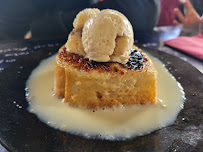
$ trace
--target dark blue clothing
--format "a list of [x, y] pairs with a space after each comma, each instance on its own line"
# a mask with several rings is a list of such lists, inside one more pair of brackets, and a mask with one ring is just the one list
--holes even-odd
[[109, 8], [117, 10], [123, 13], [130, 21], [135, 31], [149, 31], [153, 29], [157, 22], [159, 17], [160, 9], [160, 0], [107, 0], [94, 4], [90, 4], [89, 0], [0, 0], [0, 39], [23, 39], [25, 34], [31, 29], [33, 39], [34, 38], [40, 38], [63, 37], [68, 36], [68, 34], [72, 29], [72, 23], [74, 19], [78, 12], [86, 8], [94, 7], [101, 9]]

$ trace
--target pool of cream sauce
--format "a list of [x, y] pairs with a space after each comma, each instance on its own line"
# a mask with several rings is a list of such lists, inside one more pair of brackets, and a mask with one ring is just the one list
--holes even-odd
[[157, 94], [158, 98], [156, 104], [139, 105], [131, 106], [127, 106], [119, 108], [108, 109], [92, 111], [93, 110], [79, 108], [70, 106], [62, 100], [52, 95], [54, 76], [55, 55], [42, 61], [37, 68], [33, 70], [27, 82], [27, 93], [26, 95], [29, 102], [28, 111], [37, 115], [40, 120], [50, 126], [70, 133], [84, 136], [88, 138], [99, 138], [109, 140], [123, 140], [137, 136], [140, 136], [148, 134], [153, 131], [173, 124], [176, 119], [178, 114], [183, 107], [185, 95], [182, 87], [159, 60], [149, 55], [158, 72], [157, 83]]

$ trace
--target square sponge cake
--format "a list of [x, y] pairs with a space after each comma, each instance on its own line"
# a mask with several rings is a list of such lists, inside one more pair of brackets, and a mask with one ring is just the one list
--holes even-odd
[[67, 51], [65, 46], [63, 46], [59, 49], [59, 53], [56, 57], [55, 67], [54, 82], [54, 92], [55, 96], [62, 98], [69, 104], [74, 106], [93, 109], [119, 107], [123, 105], [128, 105], [143, 104], [152, 103], [156, 102], [156, 86], [157, 72], [148, 56], [140, 49], [134, 45], [131, 51], [129, 61], [125, 64], [114, 62], [98, 62], [92, 61], [77, 54], [71, 53]]

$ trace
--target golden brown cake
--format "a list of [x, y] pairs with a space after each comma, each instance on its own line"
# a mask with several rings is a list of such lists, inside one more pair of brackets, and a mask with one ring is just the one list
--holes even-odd
[[122, 105], [128, 105], [141, 104], [154, 103], [156, 100], [156, 77], [157, 73], [151, 61], [146, 54], [141, 51], [142, 50], [135, 46], [131, 50], [129, 61], [125, 64], [114, 62], [96, 62], [83, 57], [77, 54], [71, 53], [67, 51], [65, 46], [62, 46], [59, 51], [59, 53], [56, 57], [55, 69], [54, 88], [54, 94], [58, 97], [65, 98], [65, 102], [67, 102], [71, 105], [87, 108], [95, 109], [100, 108], [109, 108], [114, 106], [118, 107]]

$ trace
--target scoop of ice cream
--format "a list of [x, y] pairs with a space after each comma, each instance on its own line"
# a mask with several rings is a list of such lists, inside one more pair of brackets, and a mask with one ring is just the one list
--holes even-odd
[[[66, 42], [66, 46], [69, 52], [76, 53], [92, 60], [99, 62], [107, 62], [112, 61], [121, 63], [125, 64], [128, 61], [131, 47], [132, 47], [134, 41], [133, 37], [133, 30], [131, 25], [127, 18], [122, 14], [114, 10], [110, 10], [108, 9], [100, 11], [96, 9], [86, 9], [78, 14], [73, 24], [74, 28], [69, 36], [67, 44]], [[77, 31], [82, 31], [82, 33], [78, 34]], [[74, 44], [73, 43], [74, 37], [75, 39]], [[78, 38], [76, 42], [76, 37]]]
[[94, 15], [100, 12], [100, 10], [95, 8], [88, 8], [90, 9], [85, 9], [77, 14], [76, 18], [74, 19], [73, 26], [75, 29], [83, 28], [86, 21]]
[[82, 56], [84, 56], [87, 54], [84, 52], [84, 48], [82, 42], [82, 30], [80, 29], [73, 29], [73, 30], [69, 35], [68, 40], [65, 45], [66, 49], [68, 52], [78, 54]]
[[87, 54], [84, 51], [83, 45], [82, 42], [82, 30], [86, 21], [94, 15], [100, 12], [100, 10], [95, 8], [91, 9], [85, 9], [77, 14], [77, 15], [73, 23], [74, 30], [73, 28], [72, 32], [69, 35], [67, 43], [66, 42], [65, 46], [69, 52], [78, 54], [84, 56]]
[[114, 61], [122, 63], [126, 63], [128, 61], [129, 57], [129, 51], [131, 48], [133, 44], [133, 32], [131, 24], [125, 16], [118, 12], [113, 10], [104, 10], [90, 18], [85, 24], [83, 29], [82, 36], [82, 41], [85, 53], [88, 58], [95, 61], [102, 62]]

